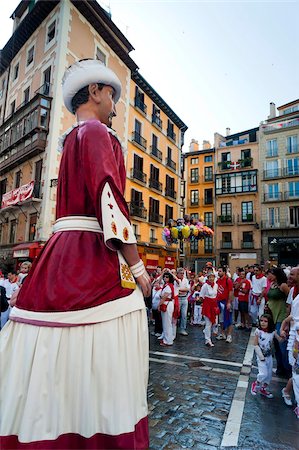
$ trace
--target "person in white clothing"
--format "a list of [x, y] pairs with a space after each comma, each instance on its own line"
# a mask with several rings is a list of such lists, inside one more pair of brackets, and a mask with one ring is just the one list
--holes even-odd
[[162, 289], [160, 302], [158, 308], [161, 313], [162, 319], [163, 331], [160, 344], [162, 346], [169, 346], [173, 345], [173, 341], [174, 337], [173, 335], [172, 320], [174, 309], [174, 289], [173, 285], [174, 279], [171, 273], [164, 273], [163, 277], [164, 281], [164, 285]]
[[264, 312], [265, 300], [264, 296], [267, 285], [267, 278], [263, 275], [262, 270], [260, 266], [255, 266], [254, 270], [254, 274], [251, 281], [252, 285], [252, 290], [251, 294], [250, 303], [249, 313], [251, 317], [253, 325], [257, 324], [257, 320]]
[[179, 332], [180, 335], [187, 336], [188, 334], [187, 329], [187, 322], [188, 300], [188, 294], [190, 290], [190, 285], [188, 280], [185, 274], [185, 270], [182, 268], [177, 268], [177, 276], [175, 279], [178, 284], [179, 291], [178, 293], [180, 309]]
[[203, 284], [200, 293], [200, 298], [203, 304], [202, 309], [202, 313], [204, 317], [205, 321], [204, 336], [205, 334], [205, 344], [210, 347], [212, 347], [215, 345], [212, 343], [211, 336], [212, 326], [215, 326], [217, 319], [217, 314], [219, 313], [216, 299], [217, 295], [218, 286], [215, 282], [215, 277], [213, 273], [210, 273], [207, 282]]

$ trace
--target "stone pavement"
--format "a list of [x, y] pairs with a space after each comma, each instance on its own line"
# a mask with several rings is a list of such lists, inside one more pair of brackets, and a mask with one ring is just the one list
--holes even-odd
[[245, 402], [244, 409], [236, 446], [221, 446], [233, 400], [240, 384], [239, 379], [250, 334], [242, 331], [235, 331], [232, 344], [215, 341], [215, 348], [205, 348], [202, 327], [188, 327], [189, 337], [178, 336], [173, 346], [168, 348], [161, 347], [156, 337], [150, 335], [150, 376], [148, 393], [150, 436], [150, 449], [180, 449], [187, 448], [213, 450], [224, 448], [233, 449], [294, 450], [299, 449], [299, 423], [290, 407], [286, 406], [281, 397], [281, 391], [285, 381], [274, 376], [271, 386], [274, 395], [274, 399], [266, 399], [259, 396], [253, 397], [250, 393], [250, 385], [257, 373], [256, 368], [252, 367]]

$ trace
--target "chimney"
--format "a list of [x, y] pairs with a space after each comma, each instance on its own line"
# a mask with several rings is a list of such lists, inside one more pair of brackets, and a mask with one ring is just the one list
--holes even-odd
[[228, 126], [226, 129], [226, 136], [229, 136], [231, 132], [231, 130]]
[[270, 103], [270, 116], [269, 114], [268, 119], [271, 119], [276, 117], [276, 107], [275, 103], [271, 102]]
[[189, 147], [189, 151], [198, 151], [199, 149], [199, 145], [197, 140], [193, 139], [192, 139]]
[[203, 140], [203, 142], [202, 146], [204, 150], [207, 149], [211, 149], [211, 145], [209, 141], [205, 140]]

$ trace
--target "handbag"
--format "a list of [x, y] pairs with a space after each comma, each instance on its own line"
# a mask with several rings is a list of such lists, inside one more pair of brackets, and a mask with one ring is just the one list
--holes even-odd
[[166, 312], [167, 311], [167, 307], [168, 303], [162, 303], [160, 306], [160, 311], [162, 312]]

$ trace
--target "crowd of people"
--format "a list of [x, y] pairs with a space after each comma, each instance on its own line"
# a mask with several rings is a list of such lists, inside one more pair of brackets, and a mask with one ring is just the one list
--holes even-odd
[[155, 326], [151, 333], [159, 339], [161, 347], [169, 347], [173, 345], [177, 335], [188, 336], [187, 326], [202, 326], [206, 347], [214, 347], [216, 341], [225, 340], [227, 344], [232, 344], [234, 329], [250, 333], [254, 327], [254, 345], [258, 368], [257, 380], [252, 383], [251, 390], [252, 395], [260, 394], [268, 398], [274, 397], [269, 388], [273, 371], [273, 351], [276, 359], [276, 375], [288, 379], [287, 385], [282, 389], [283, 400], [288, 406], [292, 405], [292, 389], [293, 389], [296, 403], [295, 414], [299, 417], [299, 267], [272, 267], [267, 269], [257, 264], [252, 266], [238, 267], [233, 275], [227, 267], [214, 267], [209, 261], [198, 274], [179, 266], [178, 270], [159, 267], [151, 274], [152, 282], [152, 296], [146, 300], [150, 318]]

